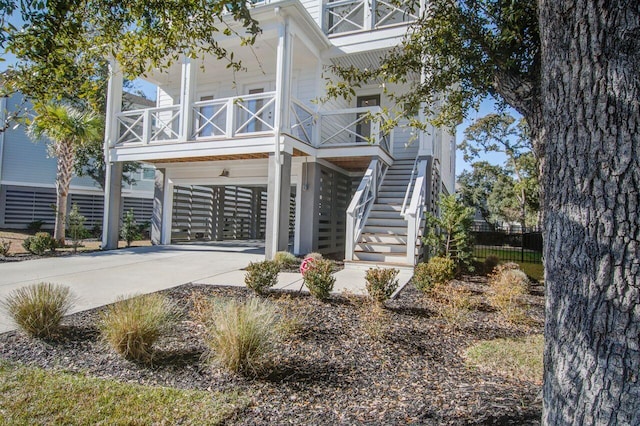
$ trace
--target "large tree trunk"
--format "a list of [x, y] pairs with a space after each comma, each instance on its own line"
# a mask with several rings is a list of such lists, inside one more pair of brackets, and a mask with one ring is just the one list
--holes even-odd
[[539, 0], [542, 53], [542, 94], [544, 125], [546, 133], [543, 165], [546, 298], [544, 407], [543, 422], [548, 425], [640, 425], [640, 62], [640, 3], [636, 0]]
[[60, 143], [55, 146], [55, 151], [57, 159], [56, 190], [57, 195], [56, 206], [56, 216], [54, 232], [54, 238], [59, 244], [64, 245], [65, 241], [66, 216], [67, 210], [67, 202], [70, 184], [73, 174], [73, 169], [75, 150], [72, 144], [68, 143]]

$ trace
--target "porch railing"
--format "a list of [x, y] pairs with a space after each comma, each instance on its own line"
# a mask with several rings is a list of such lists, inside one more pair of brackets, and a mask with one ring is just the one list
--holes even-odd
[[427, 193], [428, 173], [429, 169], [428, 164], [430, 160], [427, 158], [420, 158], [416, 160], [409, 185], [408, 185], [402, 209], [402, 214], [407, 222], [407, 240], [406, 263], [411, 264], [415, 264], [416, 256], [416, 243], [419, 236], [423, 219], [427, 204]]
[[157, 142], [175, 141], [179, 139], [179, 131], [181, 115], [180, 105], [173, 105], [171, 106], [159, 107], [122, 112], [117, 115], [118, 131], [118, 138], [115, 144], [120, 144], [124, 145], [134, 143], [141, 143], [145, 144]]
[[291, 121], [290, 126], [291, 135], [295, 137], [299, 140], [313, 146], [316, 122], [316, 114], [297, 99], [292, 99], [290, 104], [291, 110], [290, 117]]
[[324, 30], [327, 35], [333, 35], [351, 32], [378, 29], [387, 26], [410, 22], [418, 19], [417, 11], [411, 9], [398, 4], [391, 0], [338, 0], [327, 2], [324, 6]]
[[390, 146], [389, 134], [381, 132], [380, 121], [372, 116], [381, 113], [381, 107], [363, 107], [323, 112], [320, 117], [321, 123], [320, 140], [318, 146], [323, 147], [378, 144], [388, 151]]
[[345, 249], [345, 260], [353, 260], [354, 250], [365, 224], [370, 211], [377, 197], [378, 190], [384, 179], [388, 166], [383, 162], [377, 159], [373, 159], [370, 163], [360, 184], [347, 210], [346, 234]]

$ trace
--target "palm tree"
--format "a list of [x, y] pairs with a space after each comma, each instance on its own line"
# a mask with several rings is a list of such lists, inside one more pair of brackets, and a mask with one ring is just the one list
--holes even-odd
[[65, 219], [70, 182], [73, 176], [73, 167], [77, 148], [102, 138], [103, 122], [101, 118], [93, 113], [82, 111], [69, 105], [52, 103], [39, 103], [34, 106], [35, 116], [29, 124], [28, 132], [32, 138], [37, 139], [44, 137], [49, 138], [49, 154], [57, 158], [56, 191], [57, 195], [56, 204], [56, 215], [54, 237], [59, 243], [64, 244], [65, 236]]

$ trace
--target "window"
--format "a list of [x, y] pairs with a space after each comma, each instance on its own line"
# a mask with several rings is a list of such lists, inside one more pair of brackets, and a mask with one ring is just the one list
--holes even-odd
[[151, 168], [143, 168], [142, 171], [142, 180], [155, 180], [155, 169]]

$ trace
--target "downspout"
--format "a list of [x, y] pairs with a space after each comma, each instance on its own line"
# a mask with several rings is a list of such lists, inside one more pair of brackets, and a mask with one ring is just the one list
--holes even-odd
[[8, 128], [5, 122], [6, 118], [7, 100], [7, 96], [2, 96], [0, 99], [0, 121], [3, 125], [4, 130], [0, 132], [0, 184], [2, 180], [2, 172], [3, 166], [5, 138], [5, 134]]

